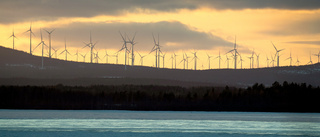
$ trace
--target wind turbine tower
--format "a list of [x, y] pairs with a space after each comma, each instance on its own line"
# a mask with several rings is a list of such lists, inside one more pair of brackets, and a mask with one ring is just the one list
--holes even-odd
[[130, 41], [131, 40], [127, 41], [127, 37], [126, 34], [124, 38], [120, 31], [119, 32], [123, 40], [123, 44], [122, 48], [117, 52], [119, 52], [123, 50], [125, 50], [125, 71], [127, 69], [126, 64], [127, 66], [127, 54], [130, 52], [127, 47], [127, 43], [128, 43], [132, 42]]
[[[48, 31], [44, 29], [48, 34], [49, 36], [49, 58], [51, 58], [51, 35], [55, 29], [54, 29], [50, 31]], [[31, 28], [30, 27], [30, 29], [31, 29]]]
[[131, 50], [132, 57], [131, 55], [132, 59], [132, 64], [130, 65], [134, 66], [134, 61], [135, 57], [134, 52], [134, 46], [136, 43], [134, 41], [136, 34], [137, 33], [135, 33], [131, 41], [130, 42], [130, 38], [129, 40], [132, 47], [131, 48], [132, 52]]
[[80, 53], [80, 54], [83, 58], [83, 62], [85, 62], [85, 60], [87, 53], [83, 55]]
[[106, 50], [106, 53], [104, 57], [102, 58], [106, 57], [106, 63], [108, 63], [108, 59], [109, 55]]
[[165, 53], [161, 56], [163, 60], [163, 69], [165, 65], [165, 57], [166, 53]]
[[186, 69], [188, 69], [188, 61], [189, 63], [188, 59], [191, 57], [187, 56], [186, 52], [185, 54], [187, 65]]
[[267, 60], [266, 58], [267, 66], [268, 68], [269, 66], [269, 62], [270, 58], [269, 60], [268, 56], [266, 56]]
[[175, 70], [176, 68], [176, 57], [179, 56], [174, 53], [175, 65]]
[[78, 57], [79, 53], [78, 52], [78, 48], [77, 51], [74, 55], [78, 56], [77, 57], [77, 63], [78, 61]]
[[184, 55], [183, 53], [183, 58], [180, 62], [179, 65], [182, 61], [183, 63], [183, 69], [185, 69], [185, 64], [186, 60]]
[[45, 68], [43, 67], [44, 65], [43, 59], [44, 51], [44, 46], [45, 46], [49, 47], [44, 43], [42, 36], [42, 32], [40, 28], [41, 42], [35, 47], [34, 51], [39, 45], [42, 45], [42, 65], [41, 69]]
[[220, 49], [219, 52], [219, 56], [215, 57], [218, 58], [219, 62], [219, 70], [220, 68], [220, 61], [222, 60], [220, 54]]
[[195, 62], [194, 70], [195, 69], [196, 71], [197, 61], [198, 58], [196, 54], [198, 53], [196, 52], [191, 53], [194, 54], [194, 58], [193, 58]]
[[87, 43], [83, 43], [86, 45], [82, 48], [89, 47], [90, 49], [90, 63], [92, 63], [93, 58], [92, 54], [93, 56], [93, 50], [97, 42], [94, 44], [92, 42], [91, 30], [90, 32], [90, 41], [87, 45]]
[[59, 55], [65, 52], [65, 59], [67, 62], [67, 54], [71, 55], [67, 49], [66, 40], [65, 38], [65, 50], [62, 51]]
[[276, 55], [277, 59], [277, 67], [279, 67], [279, 52], [285, 49], [278, 50], [275, 45], [271, 42], [276, 51], [275, 57]]
[[54, 50], [54, 53], [50, 56], [55, 55], [55, 58], [57, 58], [57, 51], [60, 49], [54, 49], [52, 46], [52, 50]]
[[138, 51], [138, 55], [140, 56], [140, 61], [142, 67], [143, 65], [143, 58], [147, 55], [142, 56]]
[[308, 65], [309, 64], [313, 64], [311, 57], [311, 51], [310, 53], [310, 61], [306, 64]]
[[285, 60], [288, 60], [289, 58], [290, 62], [290, 66], [292, 66], [292, 61], [291, 50], [290, 53], [290, 57], [289, 57]]
[[318, 62], [319, 64], [320, 52], [319, 50], [318, 54], [313, 54], [318, 57]]
[[227, 68], [229, 69], [229, 60], [232, 60], [226, 55]]
[[241, 70], [242, 68], [242, 62], [244, 61], [240, 55], [240, 61], [239, 61], [241, 64]]
[[30, 32], [30, 53], [32, 56], [32, 35], [34, 35], [35, 37], [35, 35], [32, 30], [32, 24], [31, 22], [29, 30], [25, 31], [28, 32]]
[[17, 38], [14, 33], [14, 28], [12, 34], [9, 38], [11, 38], [12, 36], [13, 40], [13, 50], [14, 48], [14, 39]]
[[174, 58], [172, 54], [170, 60], [172, 60], [172, 70], [173, 68], [173, 62]]
[[207, 54], [209, 64], [208, 65], [208, 69], [211, 69], [210, 64], [211, 60], [210, 62], [210, 58], [214, 57], [212, 56], [210, 56]]
[[160, 54], [161, 52], [159, 42], [159, 33], [158, 36], [158, 43], [157, 43], [153, 34], [152, 34], [154, 42], [154, 46], [151, 51], [150, 53], [154, 51], [156, 52], [155, 57], [155, 62], [156, 68], [159, 68], [160, 66]]
[[297, 59], [296, 64], [298, 64], [298, 67], [300, 62], [297, 56]]
[[250, 59], [250, 70], [252, 67], [252, 56], [247, 57]]
[[237, 67], [237, 55], [239, 55], [238, 51], [237, 50], [236, 40], [236, 36], [235, 35], [235, 40], [234, 49], [229, 51], [229, 52], [226, 53], [233, 52], [234, 52], [234, 56], [233, 54], [234, 58], [234, 69], [238, 68]]
[[259, 58], [260, 54], [255, 53], [255, 54], [257, 58], [257, 68], [259, 68]]

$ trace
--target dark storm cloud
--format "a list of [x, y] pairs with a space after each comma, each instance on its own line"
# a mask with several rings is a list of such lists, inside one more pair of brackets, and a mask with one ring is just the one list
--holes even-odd
[[286, 9], [320, 9], [320, 0], [115, 0], [46, 0], [2, 0], [0, 3], [0, 23], [5, 23], [26, 21], [45, 20], [53, 20], [59, 17], [90, 17], [98, 15], [116, 15], [121, 14], [125, 11], [131, 12], [137, 8], [169, 12], [181, 9], [195, 9], [201, 7], [207, 7], [220, 10], [229, 9], [241, 10], [242, 9], [258, 9], [263, 8]]
[[[157, 34], [159, 34], [160, 41], [163, 51], [186, 50], [193, 49], [197, 50], [206, 49], [212, 49], [218, 47], [232, 47], [233, 44], [219, 37], [206, 33], [191, 30], [186, 26], [178, 22], [159, 22], [157, 23], [112, 23], [104, 24], [100, 23], [96, 24], [90, 23], [76, 23], [65, 26], [60, 28], [56, 28], [56, 30], [52, 36], [54, 40], [59, 41], [63, 41], [65, 36], [70, 46], [81, 48], [84, 46], [83, 42], [89, 42], [89, 35], [91, 30], [93, 42], [98, 41], [97, 45], [97, 49], [120, 49], [122, 45], [122, 39], [119, 33], [120, 30], [124, 34], [126, 33], [131, 39], [136, 31], [136, 35], [135, 40], [137, 43], [135, 46], [136, 49], [146, 51], [150, 51], [154, 45], [153, 41], [152, 32], [157, 40]], [[176, 47], [166, 45], [168, 42], [173, 43], [178, 43], [180, 46]], [[64, 45], [58, 45], [61, 47]]]

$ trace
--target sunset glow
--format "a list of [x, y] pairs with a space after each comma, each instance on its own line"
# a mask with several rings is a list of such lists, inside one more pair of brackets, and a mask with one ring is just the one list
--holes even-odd
[[[276, 6], [255, 7], [249, 6], [242, 8], [225, 7], [215, 6], [215, 1], [208, 5], [201, 3], [197, 6], [193, 7], [175, 1], [171, 3], [168, 9], [158, 9], [165, 5], [161, 2], [148, 6], [148, 3], [142, 4], [136, 3], [125, 8], [121, 7], [112, 9], [90, 6], [86, 7], [83, 2], [79, 3], [73, 1], [77, 7], [70, 9], [66, 8], [63, 2], [51, 1], [41, 1], [35, 0], [28, 3], [21, 1], [4, 1], [0, 2], [0, 45], [7, 47], [12, 48], [12, 38], [9, 38], [12, 34], [13, 29], [17, 39], [15, 39], [15, 49], [29, 52], [29, 33], [24, 33], [29, 29], [31, 22], [34, 35], [32, 41], [33, 49], [40, 41], [40, 28], [51, 30], [56, 29], [52, 34], [52, 47], [59, 49], [58, 54], [60, 54], [64, 47], [64, 38], [67, 42], [67, 47], [69, 51], [73, 56], [68, 57], [68, 60], [76, 61], [78, 57], [74, 55], [77, 50], [82, 54], [87, 54], [90, 48], [84, 48], [83, 42], [88, 42], [91, 31], [93, 41], [97, 43], [95, 52], [99, 51], [100, 58], [99, 63], [106, 63], [105, 53], [112, 55], [122, 48], [123, 43], [119, 31], [126, 34], [131, 38], [137, 31], [135, 51], [143, 55], [147, 55], [143, 60], [144, 66], [154, 66], [155, 54], [150, 52], [154, 44], [153, 42], [152, 33], [156, 36], [159, 34], [161, 49], [163, 53], [166, 53], [165, 62], [165, 68], [172, 68], [172, 63], [170, 59], [174, 52], [177, 54], [177, 67], [183, 70], [183, 63], [180, 63], [185, 53], [189, 56], [189, 69], [193, 69], [194, 65], [192, 52], [197, 51], [199, 60], [196, 68], [203, 69], [208, 69], [208, 61], [207, 54], [211, 55], [211, 69], [218, 68], [218, 59], [213, 59], [218, 56], [220, 50], [222, 58], [221, 67], [227, 68], [226, 55], [231, 58], [232, 54], [225, 54], [234, 47], [235, 37], [238, 47], [238, 51], [244, 60], [243, 65], [244, 68], [249, 68], [250, 63], [248, 58], [254, 49], [255, 53], [260, 55], [259, 62], [259, 67], [267, 67], [266, 59], [275, 56], [275, 50], [271, 44], [271, 40], [275, 44], [278, 49], [286, 49], [280, 53], [280, 66], [286, 66], [290, 65], [290, 61], [286, 60], [292, 53], [292, 65], [296, 65], [298, 58], [301, 66], [308, 63], [310, 59], [310, 53], [313, 63], [317, 63], [318, 59], [314, 54], [318, 54], [320, 49], [320, 4], [316, 2], [308, 9], [308, 4], [302, 8], [289, 8], [294, 2], [288, 3], [287, 8], [280, 8]], [[124, 64], [124, 52], [119, 52], [119, 64]], [[135, 52], [135, 64], [140, 66], [140, 56]], [[48, 34], [43, 30], [42, 35], [46, 44], [48, 44]], [[116, 63], [116, 58], [110, 56], [107, 63]], [[41, 56], [40, 48], [34, 50], [35, 55]], [[46, 6], [61, 7], [61, 9], [50, 8], [46, 9]], [[45, 6], [45, 7], [36, 9], [31, 9], [39, 5]], [[63, 59], [66, 57], [62, 53], [58, 58]], [[229, 68], [233, 68], [233, 64], [231, 59]], [[79, 56], [78, 61], [83, 61], [83, 57]], [[243, 0], [242, 6], [249, 2]], [[89, 62], [89, 56], [86, 56], [86, 62]], [[101, 5], [112, 3], [112, 0]], [[83, 14], [87, 9], [88, 15]], [[253, 66], [257, 69], [257, 63]], [[32, 3], [39, 3], [33, 6]], [[35, 15], [32, 13], [40, 13]], [[96, 1], [89, 1], [93, 3]]]

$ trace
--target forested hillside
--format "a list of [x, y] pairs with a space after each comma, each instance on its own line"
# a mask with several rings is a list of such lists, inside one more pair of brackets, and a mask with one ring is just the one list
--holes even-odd
[[194, 87], [188, 88], [176, 86], [132, 85], [126, 85], [112, 86], [100, 85], [84, 87], [78, 86], [65, 86], [61, 85], [51, 86], [0, 86], [0, 108], [3, 109], [94, 109], [137, 110], [169, 110], [182, 111], [186, 110], [199, 111], [262, 111], [269, 112], [273, 111], [286, 112], [320, 112], [320, 107], [318, 107], [320, 95], [320, 88], [311, 86], [304, 83], [300, 84], [284, 82], [281, 84], [275, 81], [270, 87], [266, 87], [262, 84], [257, 83], [247, 88], [221, 87]]

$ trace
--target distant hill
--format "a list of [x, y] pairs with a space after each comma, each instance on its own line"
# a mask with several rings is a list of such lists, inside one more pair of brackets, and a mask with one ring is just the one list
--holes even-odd
[[80, 62], [66, 61], [44, 57], [44, 69], [41, 69], [41, 57], [31, 55], [25, 52], [14, 50], [0, 46], [0, 85], [54, 85], [58, 84], [83, 86], [92, 85], [116, 85], [123, 84], [146, 85], [160, 85], [193, 86], [223, 86], [227, 85], [231, 86], [244, 87], [250, 86], [256, 83], [262, 83], [266, 85], [270, 85], [276, 81], [281, 82], [285, 81], [299, 83], [306, 83], [315, 86], [320, 86], [320, 64], [316, 64], [303, 66], [277, 67], [273, 68], [245, 69], [222, 69], [200, 70], [195, 71], [193, 70], [169, 69], [159, 69], [150, 67], [138, 66], [127, 66], [127, 71], [124, 70], [124, 65], [107, 64], [85, 63]]

